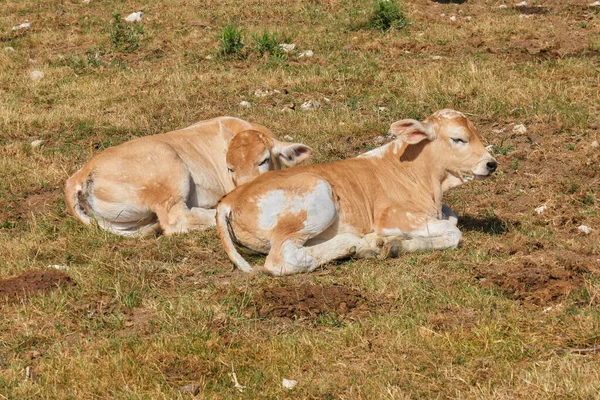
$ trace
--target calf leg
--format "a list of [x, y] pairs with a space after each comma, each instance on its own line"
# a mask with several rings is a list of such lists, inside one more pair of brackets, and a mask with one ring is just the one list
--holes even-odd
[[369, 249], [369, 245], [364, 239], [349, 233], [337, 235], [327, 241], [307, 247], [303, 243], [308, 239], [303, 237], [298, 240], [285, 240], [272, 247], [266, 260], [264, 268], [264, 272], [277, 276], [288, 275], [304, 272], [310, 272], [323, 265], [335, 260], [350, 257], [365, 249]]
[[193, 230], [205, 229], [209, 227], [215, 226], [215, 220], [216, 210], [212, 209], [205, 209], [197, 207], [189, 209], [182, 199], [171, 207], [158, 207], [155, 209], [162, 231], [167, 235], [178, 233], [184, 233]]

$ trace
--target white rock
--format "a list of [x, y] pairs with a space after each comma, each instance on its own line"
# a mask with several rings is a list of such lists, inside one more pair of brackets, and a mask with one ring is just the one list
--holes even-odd
[[441, 60], [445, 58], [445, 57], [437, 55], [432, 56], [430, 57], [432, 61], [433, 60]]
[[142, 11], [138, 11], [130, 14], [124, 19], [127, 22], [135, 22], [133, 23], [141, 22], [143, 16], [143, 12]]
[[12, 47], [8, 46], [6, 47], [4, 47], [4, 51], [7, 52], [13, 52], [16, 50]]
[[292, 43], [288, 44], [289, 43], [280, 43], [279, 46], [283, 52], [287, 53], [292, 51], [296, 48], [296, 44]]
[[452, 17], [451, 15], [450, 19], [449, 17], [450, 21], [455, 22], [457, 19], [457, 17], [453, 15]]
[[386, 112], [390, 110], [387, 107], [381, 106], [379, 108], [378, 106], [378, 111], [381, 112]]
[[288, 141], [292, 141], [294, 140], [292, 136], [288, 135], [286, 135], [282, 138], [284, 138], [284, 140]]
[[83, 0], [81, 1], [85, 4], [89, 4], [90, 2], [90, 0]]
[[331, 101], [331, 99], [327, 97], [323, 97], [323, 99], [326, 103], [330, 103]]
[[30, 28], [30, 23], [27, 19], [26, 21], [20, 24], [21, 25], [14, 26], [12, 27], [12, 31], [23, 30], [21, 29], [26, 29]]
[[264, 97], [270, 96], [273, 92], [270, 90], [255, 89], [254, 96], [261, 98]]
[[214, 57], [212, 55], [208, 55], [204, 58], [207, 60], [210, 60]]
[[313, 57], [314, 53], [312, 50], [308, 50], [301, 52], [298, 57], [300, 58], [304, 58], [304, 57], [308, 58]]
[[502, 4], [497, 7], [503, 9], [505, 8], [509, 8], [508, 7], [506, 4]]
[[34, 70], [30, 72], [30, 79], [33, 81], [38, 81], [44, 78], [45, 75], [43, 71], [38, 70]]
[[291, 380], [284, 378], [282, 381], [282, 386], [289, 390], [294, 389], [298, 383], [296, 380]]
[[446, 17], [446, 15], [447, 14], [443, 13], [439, 15], [442, 17]]
[[517, 7], [523, 7], [527, 6], [527, 2], [525, 1], [523, 1], [514, 5]]
[[581, 232], [587, 235], [588, 234], [594, 229], [590, 227], [585, 225], [580, 225], [577, 229]]
[[238, 104], [242, 107], [246, 108], [250, 108], [251, 106], [251, 104], [247, 101], [242, 101]]
[[517, 124], [512, 128], [513, 133], [519, 134], [523, 134], [527, 132], [527, 128], [522, 124]]
[[545, 204], [538, 207], [534, 210], [538, 215], [543, 213], [543, 212], [547, 210], [547, 204], [546, 206]]
[[596, 1], [594, 2], [589, 4], [590, 7], [600, 7], [600, 1]]
[[62, 265], [48, 265], [47, 268], [49, 268], [63, 271], [67, 271], [69, 269], [68, 266]]
[[318, 101], [314, 100], [310, 100], [305, 102], [301, 105], [301, 109], [305, 111], [308, 111], [317, 109], [321, 107], [321, 103]]
[[469, 16], [465, 17], [467, 21], [471, 21], [472, 20], [472, 16]]
[[593, 141], [591, 144], [591, 145], [593, 148], [597, 148], [600, 147], [600, 145], [598, 141]]
[[501, 129], [493, 129], [492, 132], [498, 134], [502, 133], [506, 130], [503, 128]]
[[31, 142], [30, 146], [35, 149], [39, 148], [46, 142], [43, 140], [39, 139]]

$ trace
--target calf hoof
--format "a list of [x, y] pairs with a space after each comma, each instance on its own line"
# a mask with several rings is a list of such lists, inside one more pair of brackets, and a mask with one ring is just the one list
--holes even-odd
[[387, 257], [394, 258], [398, 257], [402, 251], [402, 240], [396, 239], [392, 239], [388, 244], [388, 248]]
[[374, 259], [378, 257], [377, 253], [373, 250], [364, 250], [362, 251], [361, 251], [356, 254], [356, 258]]

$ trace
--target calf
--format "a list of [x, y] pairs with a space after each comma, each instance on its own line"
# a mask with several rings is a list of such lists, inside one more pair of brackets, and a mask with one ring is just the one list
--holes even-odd
[[440, 110], [422, 122], [410, 119], [398, 121], [391, 125], [391, 132], [397, 137], [392, 142], [354, 158], [334, 163], [298, 167], [291, 170], [272, 172], [236, 189], [222, 199], [217, 209], [217, 230], [228, 256], [242, 271], [251, 272], [254, 268], [236, 251], [235, 244], [254, 252], [269, 253], [262, 271], [275, 275], [292, 274], [312, 270], [330, 261], [351, 256], [364, 257], [395, 255], [399, 251], [452, 248], [457, 246], [461, 238], [456, 217], [448, 207], [442, 205], [442, 192], [468, 181], [487, 177], [495, 171], [498, 163], [485, 149], [475, 127], [462, 113], [451, 110]]
[[221, 117], [200, 122], [182, 130], [139, 138], [105, 150], [91, 159], [78, 171], [65, 182], [66, 203], [70, 212], [87, 225], [94, 218], [102, 229], [124, 236], [148, 235], [162, 230], [166, 235], [197, 229], [203, 229], [215, 225], [215, 207], [220, 198], [233, 189], [236, 185], [244, 183], [269, 170], [280, 169], [282, 165], [292, 166], [306, 159], [313, 150], [302, 144], [281, 142], [273, 138], [272, 133], [265, 127], [232, 117]]

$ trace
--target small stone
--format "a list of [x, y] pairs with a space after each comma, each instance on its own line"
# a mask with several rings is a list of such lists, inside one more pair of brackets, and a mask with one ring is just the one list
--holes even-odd
[[137, 23], [141, 22], [143, 16], [143, 12], [142, 11], [138, 11], [130, 14], [125, 18], [123, 19], [127, 22]]
[[513, 133], [519, 134], [523, 134], [527, 132], [527, 128], [522, 124], [517, 124], [512, 128]]
[[589, 4], [589, 7], [600, 7], [600, 1], [596, 1], [594, 2]]
[[44, 140], [38, 139], [33, 141], [32, 140], [31, 144], [30, 144], [33, 149], [37, 149], [41, 147], [45, 142]]
[[302, 52], [297, 56], [300, 58], [304, 58], [304, 57], [308, 58], [313, 57], [314, 53], [312, 50], [307, 50]]
[[449, 17], [450, 21], [455, 22], [457, 19], [457, 17], [453, 15], [452, 17], [451, 15], [450, 19]]
[[292, 380], [284, 378], [282, 381], [282, 384], [286, 389], [291, 390], [295, 388], [298, 383], [296, 380]]
[[505, 131], [505, 129], [503, 128], [501, 129], [492, 129], [492, 132], [496, 134], [504, 133]]
[[539, 215], [543, 213], [543, 212], [547, 210], [547, 205], [544, 204], [536, 208], [535, 209], [534, 211]]
[[467, 16], [465, 17], [467, 21], [471, 21], [472, 20], [472, 16]]
[[292, 141], [294, 140], [292, 136], [288, 135], [286, 135], [282, 138], [284, 138], [284, 140], [288, 141]]
[[390, 110], [387, 107], [381, 106], [379, 108], [378, 106], [378, 111], [384, 113], [382, 112], [386, 112]]
[[242, 101], [238, 104], [242, 107], [246, 108], [250, 108], [251, 106], [251, 104], [247, 101]]
[[447, 16], [445, 13], [440, 14], [441, 17], [444, 18]]
[[63, 271], [67, 271], [69, 269], [68, 266], [62, 265], [48, 265], [47, 268], [49, 268]]
[[600, 145], [598, 141], [593, 141], [591, 144], [591, 145], [593, 148], [597, 148], [600, 147]]
[[26, 21], [20, 24], [21, 25], [14, 26], [12, 27], [12, 31], [23, 30], [21, 29], [26, 29], [30, 28], [31, 25], [29, 21], [27, 19]]
[[286, 105], [284, 109], [289, 110], [295, 110], [295, 104], [293, 103], [290, 103], [286, 104]]
[[430, 57], [432, 61], [433, 60], [441, 60], [445, 58], [443, 56], [435, 55]]
[[201, 387], [197, 384], [187, 384], [189, 385], [182, 386], [178, 388], [179, 392], [184, 393], [191, 394], [192, 396], [196, 396], [200, 391]]
[[209, 54], [209, 56], [208, 54], [205, 58], [206, 60], [210, 60], [213, 59], [213, 56]]
[[13, 47], [9, 46], [5, 47], [4, 46], [4, 51], [7, 52], [13, 52], [16, 50]]
[[85, 4], [89, 4], [90, 2], [90, 0], [83, 0], [81, 1]]
[[30, 79], [33, 81], [38, 81], [44, 78], [45, 75], [43, 71], [37, 70], [35, 70], [30, 72]]
[[321, 103], [318, 101], [314, 100], [310, 100], [305, 102], [301, 105], [301, 109], [305, 111], [315, 110], [321, 107]]
[[286, 53], [288, 53], [292, 51], [296, 48], [296, 44], [292, 43], [283, 43], [279, 44], [279, 46], [282, 51]]
[[585, 225], [579, 225], [577, 229], [581, 232], [587, 235], [588, 234], [594, 229], [590, 227]]
[[525, 7], [527, 6], [527, 2], [526, 1], [522, 1], [522, 2], [515, 4], [515, 7]]
[[509, 7], [505, 4], [502, 4], [497, 7], [503, 9], [508, 8]]

